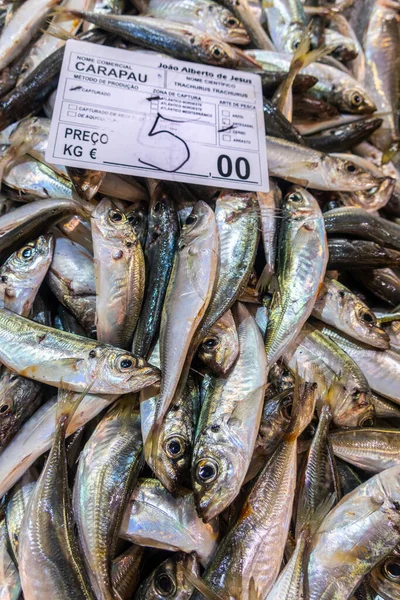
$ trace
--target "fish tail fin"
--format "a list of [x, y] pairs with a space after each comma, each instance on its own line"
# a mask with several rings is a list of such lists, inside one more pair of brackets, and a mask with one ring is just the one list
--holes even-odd
[[317, 396], [317, 384], [315, 383], [304, 382], [297, 372], [295, 379], [294, 397], [293, 400], [292, 415], [288, 430], [284, 438], [290, 441], [291, 440], [295, 440], [307, 426], [311, 420], [314, 412]]
[[272, 279], [274, 273], [272, 268], [271, 265], [267, 264], [264, 267], [260, 277], [257, 282], [256, 289], [257, 292], [265, 293], [268, 289]]
[[[62, 15], [69, 15], [74, 16], [80, 18], [84, 18], [84, 11], [80, 11], [77, 9], [69, 9], [63, 6], [54, 6], [52, 10], [49, 15], [51, 17]], [[49, 31], [47, 30], [44, 32], [46, 33]]]
[[337, 501], [337, 494], [334, 492], [325, 497], [325, 499], [313, 510], [305, 505], [304, 504], [297, 516], [296, 523], [296, 539], [298, 538], [301, 532], [306, 531], [309, 538], [313, 537], [318, 530], [323, 521]]
[[78, 40], [78, 36], [69, 33], [61, 27], [59, 27], [55, 25], [50, 24], [48, 28], [44, 30], [41, 30], [43, 34], [47, 34], [58, 39], [65, 41], [67, 41], [71, 39]]
[[56, 414], [56, 424], [63, 420], [66, 430], [79, 404], [88, 393], [93, 384], [92, 382], [82, 393], [76, 393], [70, 390], [60, 387], [58, 391]]
[[228, 600], [225, 594], [221, 595], [222, 594], [216, 592], [209, 587], [206, 582], [198, 576], [193, 573], [190, 569], [185, 566], [183, 569], [185, 577], [194, 588], [207, 600]]

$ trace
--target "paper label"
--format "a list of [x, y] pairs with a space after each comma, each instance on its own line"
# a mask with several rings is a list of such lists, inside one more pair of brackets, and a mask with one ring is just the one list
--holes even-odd
[[69, 39], [66, 46], [51, 125], [46, 160], [53, 164], [176, 181], [251, 191], [268, 191], [268, 177], [261, 81], [257, 74], [177, 60], [149, 51], [129, 51]]

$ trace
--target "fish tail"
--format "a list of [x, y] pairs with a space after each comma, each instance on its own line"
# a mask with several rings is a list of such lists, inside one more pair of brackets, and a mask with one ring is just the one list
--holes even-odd
[[335, 492], [327, 496], [314, 510], [304, 505], [297, 515], [296, 528], [296, 538], [298, 538], [301, 532], [306, 531], [310, 539], [318, 530], [323, 521], [337, 501], [337, 496]]
[[185, 577], [194, 588], [207, 600], [228, 600], [226, 594], [220, 595], [222, 594], [216, 592], [209, 587], [204, 580], [194, 574], [190, 569], [185, 566], [183, 569]]
[[317, 384], [302, 381], [302, 380], [298, 374], [296, 374], [292, 412], [292, 416], [285, 439], [289, 441], [297, 438], [307, 426], [311, 420], [314, 412], [317, 395]]
[[56, 423], [64, 422], [65, 429], [67, 428], [79, 404], [88, 393], [93, 384], [92, 382], [82, 393], [77, 393], [63, 388], [59, 388], [58, 393], [56, 412]]
[[273, 270], [271, 266], [272, 265], [266, 264], [264, 267], [260, 277], [258, 280], [256, 287], [256, 291], [259, 292], [263, 293], [267, 292], [268, 289], [273, 276]]
[[64, 41], [68, 41], [70, 39], [75, 39], [75, 40], [79, 39], [78, 36], [69, 33], [61, 27], [59, 27], [55, 25], [49, 25], [49, 26], [46, 30], [42, 30], [43, 35], [44, 34], [48, 34], [51, 36]]

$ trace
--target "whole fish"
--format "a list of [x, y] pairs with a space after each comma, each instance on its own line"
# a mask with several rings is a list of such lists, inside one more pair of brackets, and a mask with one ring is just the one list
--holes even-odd
[[318, 383], [319, 395], [317, 409], [321, 409], [322, 403], [329, 394], [329, 401], [335, 425], [344, 427], [373, 425], [374, 409], [371, 397], [371, 390], [366, 379], [366, 375], [351, 357], [326, 335], [306, 324], [299, 335], [284, 355], [284, 362], [294, 371], [298, 371], [306, 381]]
[[219, 254], [218, 271], [214, 291], [200, 327], [197, 337], [205, 335], [215, 323], [232, 305], [236, 299], [240, 296], [247, 284], [255, 258], [259, 239], [258, 232], [259, 223], [257, 199], [255, 193], [239, 192], [222, 192], [216, 201], [215, 216], [218, 229], [219, 247]]
[[[55, 429], [56, 402], [54, 398], [42, 405], [21, 428], [8, 446], [2, 453], [2, 460], [0, 464], [0, 490], [2, 496], [19, 480], [27, 469], [44, 453], [51, 447]], [[92, 419], [113, 402], [117, 396], [111, 395], [98, 396], [89, 394], [82, 401], [71, 421], [67, 430], [67, 436], [73, 433]]]
[[198, 563], [194, 555], [189, 555], [182, 553], [178, 553], [162, 562], [141, 584], [135, 596], [135, 600], [163, 600], [163, 598], [168, 597], [174, 600], [189, 600], [193, 591], [193, 586], [187, 578], [187, 571], [191, 572], [195, 577], [199, 577], [199, 568]]
[[60, 303], [68, 309], [78, 321], [89, 335], [93, 336], [96, 330], [95, 322], [96, 296], [95, 280], [93, 258], [86, 248], [62, 235], [56, 233], [54, 253], [46, 280], [51, 290]]
[[389, 337], [378, 321], [374, 314], [364, 302], [343, 285], [333, 279], [325, 278], [322, 288], [312, 310], [312, 316], [313, 316], [345, 333], [355, 339], [378, 348], [385, 349], [389, 349]]
[[399, 455], [400, 443], [399, 432], [394, 429], [357, 428], [355, 429], [345, 429], [332, 432], [329, 437], [335, 455], [363, 470], [375, 473], [400, 464], [400, 459]]
[[78, 542], [74, 531], [72, 507], [68, 479], [65, 446], [66, 429], [77, 401], [75, 394], [61, 390], [59, 393], [56, 429], [53, 444], [45, 465], [31, 496], [22, 522], [19, 549], [19, 569], [24, 596], [31, 599], [49, 597], [56, 599], [71, 597], [78, 599], [95, 599], [85, 572]]
[[199, 518], [196, 512], [192, 491], [182, 488], [178, 489], [172, 496], [157, 479], [142, 479], [138, 484], [132, 495], [125, 512], [119, 536], [136, 544], [175, 551], [181, 550], [188, 554], [194, 551], [202, 564], [206, 565], [216, 548], [218, 533], [218, 521], [206, 524]]
[[79, 336], [41, 325], [18, 316], [3, 309], [0, 313], [0, 338], [1, 342], [0, 361], [10, 369], [25, 377], [59, 387], [63, 386], [74, 391], [82, 391], [91, 383], [93, 393], [119, 394], [136, 391], [158, 380], [158, 371], [152, 367], [142, 359], [122, 350]]
[[238, 303], [233, 310], [238, 331], [239, 343], [239, 356], [233, 368], [225, 378], [213, 378], [207, 390], [198, 422], [192, 460], [192, 482], [197, 509], [204, 521], [208, 522], [225, 509], [239, 493], [251, 460], [260, 423], [267, 377], [267, 366], [262, 337], [254, 319], [243, 305]]
[[[301, 391], [297, 389], [298, 397], [295, 401], [297, 408], [302, 401], [302, 408], [294, 409], [293, 416], [288, 432], [265, 466], [245, 502], [236, 523], [223, 539], [205, 572], [204, 579], [213, 592], [244, 600], [257, 597], [266, 597], [279, 573], [290, 522], [292, 505], [294, 499], [296, 476], [297, 438], [309, 422], [315, 405], [316, 393], [316, 386], [306, 386]], [[195, 594], [194, 599], [198, 599], [201, 595]], [[268, 560], [264, 559], [268, 552]]]
[[308, 587], [310, 600], [345, 600], [351, 597], [364, 575], [393, 550], [398, 543], [398, 529], [400, 522], [399, 497], [400, 466], [395, 466], [376, 475], [345, 496], [332, 510], [324, 520], [312, 541], [308, 570]]
[[224, 42], [218, 37], [214, 37], [209, 32], [205, 32], [192, 26], [145, 16], [115, 15], [108, 15], [80, 10], [68, 10], [67, 12], [74, 16], [85, 20], [108, 32], [119, 36], [128, 41], [155, 51], [165, 53], [176, 58], [230, 68], [243, 68], [255, 71], [259, 64], [253, 59], [240, 50]]
[[142, 445], [139, 413], [130, 395], [120, 398], [102, 419], [86, 444], [80, 456], [73, 492], [73, 506], [85, 562], [92, 586], [98, 598], [110, 600], [114, 598], [111, 580], [111, 563], [115, 553], [119, 530], [126, 504], [135, 486], [139, 472], [143, 464]]
[[237, 329], [232, 314], [231, 310], [227, 310], [214, 324], [199, 345], [198, 355], [201, 360], [214, 374], [221, 375], [226, 375], [229, 371], [238, 357], [239, 349], [239, 345]]
[[299, 187], [293, 187], [285, 197], [282, 206], [282, 221], [279, 234], [276, 279], [276, 288], [271, 305], [265, 337], [265, 344], [268, 367], [275, 363], [294, 339], [309, 316], [323, 280], [328, 259], [326, 235], [324, 230], [322, 213], [314, 197], [307, 191]]
[[266, 136], [269, 161], [268, 165], [271, 175], [282, 178], [300, 185], [308, 185], [314, 189], [325, 190], [360, 191], [379, 186], [383, 178], [378, 178], [366, 171], [350, 160], [343, 160], [291, 142], [268, 136]]
[[21, 596], [21, 584], [19, 574], [9, 549], [8, 534], [5, 522], [3, 518], [0, 522], [0, 598], [7, 600], [18, 600]]
[[51, 263], [54, 245], [53, 237], [50, 233], [38, 238], [34, 241], [27, 244], [11, 255], [0, 268], [0, 294], [5, 308], [25, 317], [29, 316], [37, 292], [42, 282]]
[[133, 340], [132, 351], [136, 354], [146, 357], [150, 350], [155, 335], [160, 323], [162, 310], [166, 292], [171, 273], [177, 246], [179, 231], [178, 219], [171, 188], [158, 181], [152, 183], [151, 197], [148, 220], [148, 233], [145, 248], [149, 274], [142, 308]]
[[96, 207], [91, 217], [96, 287], [96, 317], [97, 339], [104, 342], [126, 349], [130, 348], [143, 299], [145, 284], [145, 267], [143, 251], [139, 241], [132, 227], [125, 214], [118, 209], [109, 199], [103, 199]]
[[161, 18], [189, 25], [210, 33], [214, 36], [220, 38], [226, 43], [245, 45], [249, 43], [249, 37], [241, 22], [227, 9], [217, 5], [209, 0], [150, 0], [145, 14], [152, 17]]
[[178, 246], [164, 302], [160, 332], [161, 377], [160, 392], [157, 402], [155, 418], [156, 422], [161, 421], [173, 398], [191, 341], [204, 315], [211, 298], [217, 274], [218, 252], [218, 233], [215, 215], [206, 203], [199, 200], [187, 218], [178, 242]]

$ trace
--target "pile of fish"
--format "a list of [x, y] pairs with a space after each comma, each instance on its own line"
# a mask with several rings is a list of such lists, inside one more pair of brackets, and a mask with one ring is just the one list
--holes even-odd
[[[147, 0], [124, 5], [122, 0], [52, 0], [1, 0], [0, 49], [0, 600], [163, 600], [400, 600], [400, 144], [398, 111], [400, 71], [400, 2], [396, 0]], [[186, 60], [259, 73], [262, 79], [270, 181], [269, 193], [241, 192], [54, 166], [45, 162], [50, 120], [65, 43], [70, 37], [135, 51], [141, 48]]]

